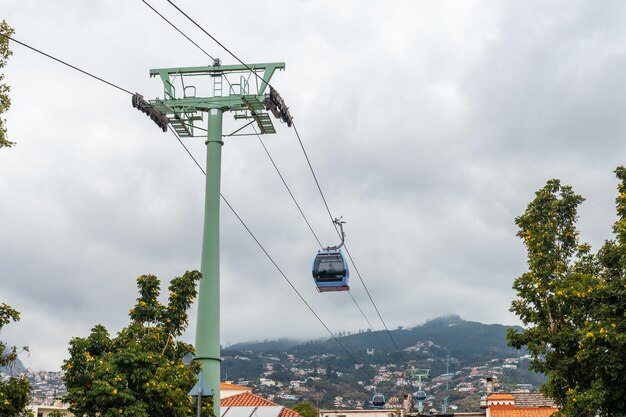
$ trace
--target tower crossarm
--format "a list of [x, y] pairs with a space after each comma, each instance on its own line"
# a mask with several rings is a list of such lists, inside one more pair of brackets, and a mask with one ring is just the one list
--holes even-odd
[[285, 66], [284, 62], [277, 63], [264, 63], [244, 65], [219, 65], [192, 67], [179, 67], [155, 69], [150, 70], [150, 77], [159, 76], [164, 84], [165, 95], [164, 99], [172, 99], [177, 97], [173, 86], [173, 77], [189, 75], [203, 75], [218, 76], [231, 73], [248, 73], [253, 72], [261, 78], [257, 84], [257, 90], [256, 95], [264, 95], [270, 80], [276, 70], [284, 70]]
[[[285, 68], [285, 63], [267, 63], [244, 65], [221, 65], [218, 59], [213, 66], [150, 69], [151, 77], [159, 77], [163, 83], [164, 93], [163, 98], [157, 98], [149, 101], [150, 105], [168, 118], [172, 126], [180, 136], [193, 136], [195, 122], [201, 122], [204, 114], [215, 108], [223, 112], [231, 111], [235, 113], [235, 119], [253, 119], [257, 123], [260, 133], [276, 133], [275, 129], [266, 110], [270, 110], [284, 121], [288, 120], [291, 127], [291, 117], [283, 101], [273, 88], [266, 94], [270, 80], [274, 73]], [[188, 82], [199, 77], [208, 80], [200, 85], [213, 85], [213, 90], [201, 97], [196, 95], [196, 87]], [[238, 83], [232, 84], [227, 77], [233, 74], [239, 77]], [[229, 88], [225, 95], [222, 89], [222, 78], [228, 82]]]

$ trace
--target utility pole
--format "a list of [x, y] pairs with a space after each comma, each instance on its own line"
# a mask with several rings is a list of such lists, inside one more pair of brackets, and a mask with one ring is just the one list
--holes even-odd
[[[260, 134], [276, 133], [275, 129], [267, 111], [271, 112], [290, 126], [292, 121], [287, 108], [278, 94], [273, 88], [266, 94], [270, 79], [277, 69], [284, 69], [285, 63], [274, 63], [239, 65], [223, 65], [216, 59], [212, 66], [175, 68], [150, 69], [150, 77], [159, 76], [164, 86], [164, 99], [150, 100], [146, 108], [141, 98], [133, 101], [133, 105], [148, 115], [164, 130], [163, 119], [182, 137], [196, 137], [194, 130], [205, 130], [197, 126], [206, 120], [206, 142], [207, 150], [206, 161], [205, 206], [201, 266], [202, 278], [199, 284], [195, 346], [196, 352], [195, 360], [201, 362], [203, 374], [209, 387], [213, 390], [213, 399], [216, 416], [220, 417], [220, 215], [220, 191], [221, 157], [223, 142], [222, 122], [224, 113], [230, 111], [234, 113], [234, 118], [248, 123], [228, 136], [246, 135], [244, 128], [256, 122]], [[204, 96], [196, 96], [197, 86], [210, 89]], [[228, 84], [225, 92], [223, 87], [224, 80]], [[228, 76], [239, 78], [231, 81]]]

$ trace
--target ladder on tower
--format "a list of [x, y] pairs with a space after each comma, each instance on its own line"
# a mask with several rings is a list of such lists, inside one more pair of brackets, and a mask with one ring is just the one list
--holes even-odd
[[213, 86], [213, 93], [214, 97], [221, 97], [222, 95], [222, 85], [223, 83], [222, 74], [218, 74], [220, 75], [214, 75], [213, 78], [214, 85]]

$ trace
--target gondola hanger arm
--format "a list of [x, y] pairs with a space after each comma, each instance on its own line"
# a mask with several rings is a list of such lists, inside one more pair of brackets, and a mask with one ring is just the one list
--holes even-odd
[[330, 246], [326, 248], [327, 251], [332, 250], [338, 250], [342, 247], [343, 247], [345, 240], [345, 234], [343, 228], [343, 224], [347, 223], [346, 222], [342, 220], [343, 216], [340, 217], [333, 220], [333, 223], [339, 226], [341, 235], [341, 242], [339, 245], [335, 246]]

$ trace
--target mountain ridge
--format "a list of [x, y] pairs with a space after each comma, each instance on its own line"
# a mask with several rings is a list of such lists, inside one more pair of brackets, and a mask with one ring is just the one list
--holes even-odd
[[[359, 352], [369, 349], [381, 349], [388, 352], [407, 349], [422, 341], [429, 340], [438, 345], [443, 347], [451, 354], [459, 354], [469, 359], [473, 356], [478, 360], [484, 360], [486, 344], [490, 354], [501, 355], [512, 351], [506, 343], [505, 335], [508, 328], [521, 330], [521, 326], [516, 326], [497, 324], [486, 324], [474, 321], [468, 321], [455, 314], [451, 314], [427, 320], [423, 324], [408, 328], [400, 327], [391, 331], [382, 330], [374, 331], [369, 329], [355, 333], [341, 332], [335, 337], [347, 350]], [[253, 341], [237, 343], [223, 348], [223, 352], [234, 351], [249, 351], [258, 353], [281, 352], [308, 354], [341, 354], [345, 352], [335, 339], [329, 338], [323, 338], [304, 341], [288, 338], [281, 338], [275, 340]]]

